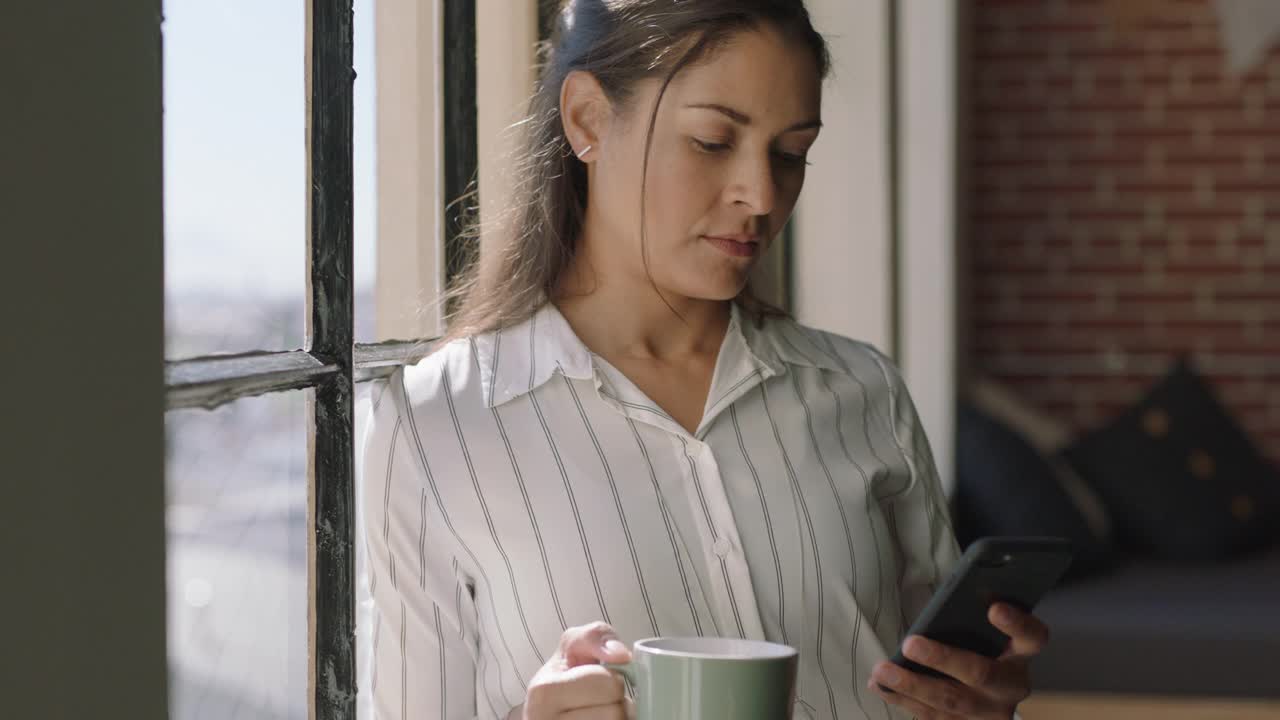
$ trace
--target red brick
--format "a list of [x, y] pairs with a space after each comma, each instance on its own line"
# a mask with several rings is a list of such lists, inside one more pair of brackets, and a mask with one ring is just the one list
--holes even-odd
[[[969, 204], [973, 365], [1006, 369], [1029, 399], [1058, 413], [1075, 428], [1096, 424], [1131, 401], [1155, 377], [1130, 370], [1117, 379], [1104, 362], [1116, 350], [1147, 360], [1203, 350], [1206, 367], [1238, 369], [1222, 378], [1228, 405], [1252, 433], [1268, 432], [1274, 457], [1280, 458], [1280, 393], [1259, 393], [1264, 372], [1269, 388], [1278, 386], [1280, 347], [1280, 253], [1270, 250], [1280, 214], [1280, 102], [1273, 91], [1280, 68], [1280, 47], [1244, 77], [1227, 76], [1217, 33], [1217, 16], [1209, 0], [1165, 0], [1158, 16], [1131, 29], [1115, 30], [1106, 8], [1094, 0], [1061, 3], [978, 1], [974, 6], [973, 67]], [[1066, 378], [1059, 364], [1100, 369]]]

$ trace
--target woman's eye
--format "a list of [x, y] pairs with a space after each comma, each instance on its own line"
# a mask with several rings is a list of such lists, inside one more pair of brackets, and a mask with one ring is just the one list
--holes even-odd
[[806, 156], [780, 152], [775, 154], [787, 165], [800, 166], [807, 166], [813, 163], [808, 162]]
[[713, 152], [717, 152], [728, 149], [729, 145], [726, 143], [709, 142], [694, 138], [693, 142], [701, 151], [710, 153]]
[[[781, 152], [774, 152], [774, 155], [785, 165], [794, 167], [798, 167], [810, 165], [805, 155]], [[700, 151], [708, 153], [717, 153], [730, 149], [730, 144], [707, 141], [694, 138], [691, 140]]]

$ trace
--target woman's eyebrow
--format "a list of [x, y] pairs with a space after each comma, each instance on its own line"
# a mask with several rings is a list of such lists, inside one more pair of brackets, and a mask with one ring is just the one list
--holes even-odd
[[[714, 110], [721, 113], [741, 125], [748, 126], [753, 122], [750, 116], [738, 110], [718, 103], [691, 103], [684, 106], [686, 108]], [[819, 118], [794, 124], [783, 131], [789, 132], [822, 127], [822, 123]]]

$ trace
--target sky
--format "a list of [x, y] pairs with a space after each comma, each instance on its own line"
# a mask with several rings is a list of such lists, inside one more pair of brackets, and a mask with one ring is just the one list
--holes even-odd
[[[303, 296], [305, 291], [306, 201], [304, 67], [305, 0], [164, 0], [164, 106], [166, 284], [169, 295], [215, 292], [272, 299]], [[355, 0], [355, 228], [355, 287], [372, 285], [376, 226], [374, 212], [374, 93], [373, 0]]]

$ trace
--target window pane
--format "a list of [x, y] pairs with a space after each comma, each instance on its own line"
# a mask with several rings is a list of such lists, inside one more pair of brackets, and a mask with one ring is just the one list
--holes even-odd
[[308, 390], [243, 399], [215, 410], [184, 410], [167, 413], [167, 477], [168, 637], [171, 684], [170, 715], [175, 720], [218, 718], [305, 719], [307, 712], [307, 657], [308, 607], [306, 574], [307, 430], [306, 401]]
[[355, 339], [361, 342], [375, 342], [375, 306], [374, 283], [376, 264], [377, 221], [375, 161], [376, 115], [376, 84], [374, 16], [374, 0], [354, 0], [354, 65], [357, 75], [354, 86], [354, 255]]
[[218, 352], [297, 349], [302, 346], [306, 262], [305, 101], [305, 1], [265, 2], [258, 0], [164, 0], [164, 162], [167, 357], [175, 359]]

